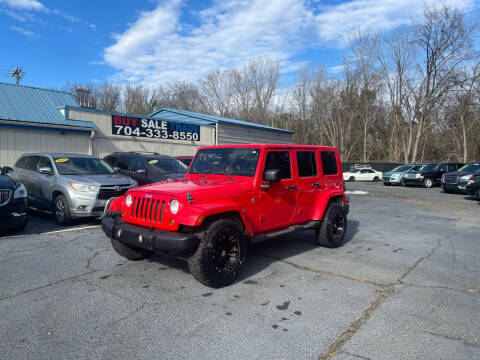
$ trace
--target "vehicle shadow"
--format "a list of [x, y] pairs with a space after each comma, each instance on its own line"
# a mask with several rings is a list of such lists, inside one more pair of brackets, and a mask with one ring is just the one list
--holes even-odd
[[0, 238], [4, 237], [17, 236], [36, 235], [61, 230], [72, 229], [80, 225], [84, 226], [95, 225], [100, 225], [100, 220], [94, 218], [78, 219], [74, 220], [70, 225], [64, 226], [57, 225], [55, 221], [54, 215], [46, 212], [37, 211], [29, 208], [28, 213], [29, 218], [27, 226], [22, 231], [14, 230], [8, 230], [1, 233]]
[[[244, 281], [254, 276], [275, 262], [285, 260], [310, 251], [319, 247], [315, 242], [314, 231], [309, 229], [308, 231], [299, 232], [281, 236], [267, 241], [249, 246], [247, 259], [241, 270], [237, 279], [236, 283]], [[187, 258], [183, 255], [172, 253], [156, 253], [154, 257], [148, 259], [148, 261], [179, 270], [185, 273], [189, 273], [187, 262]], [[359, 222], [354, 220], [348, 220], [348, 225], [344, 246], [353, 240], [359, 229]], [[337, 249], [329, 249], [332, 251], [337, 251]]]

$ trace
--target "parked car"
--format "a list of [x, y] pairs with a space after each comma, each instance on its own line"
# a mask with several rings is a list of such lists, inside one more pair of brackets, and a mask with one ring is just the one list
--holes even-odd
[[419, 170], [408, 173], [404, 176], [405, 182], [405, 186], [422, 186], [426, 188], [430, 188], [436, 185], [440, 185], [443, 174], [454, 171], [464, 165], [460, 163], [431, 163], [422, 166]]
[[12, 178], [24, 184], [28, 192], [28, 205], [36, 209], [54, 211], [57, 224], [61, 225], [68, 224], [73, 218], [94, 217], [102, 216], [106, 201], [113, 197], [119, 196], [137, 185], [135, 181], [123, 175], [117, 173], [104, 161], [95, 157], [86, 155], [57, 153], [36, 153], [23, 155], [16, 163]]
[[466, 189], [467, 194], [469, 194], [473, 197], [480, 201], [480, 172], [476, 172], [468, 182]]
[[125, 195], [108, 202], [106, 216], [102, 221], [102, 229], [111, 240], [114, 250], [120, 255], [130, 260], [139, 260], [152, 256], [155, 251], [184, 251], [190, 254], [188, 265], [193, 276], [207, 286], [220, 287], [232, 283], [236, 278], [247, 256], [247, 241], [256, 242], [299, 230], [315, 229], [316, 244], [330, 247], [339, 247], [345, 242], [349, 204], [344, 192], [341, 163], [337, 149], [332, 147], [292, 145], [260, 145], [251, 144], [214, 146], [200, 148], [184, 179], [171, 182], [162, 182], [129, 190]]
[[442, 176], [441, 184], [443, 191], [448, 193], [453, 192], [466, 192], [466, 187], [469, 181], [473, 176], [474, 173], [480, 171], [480, 163], [469, 163], [463, 166], [456, 171], [447, 173]]
[[129, 152], [117, 152], [105, 157], [104, 160], [111, 166], [115, 168], [121, 174], [128, 176], [137, 181], [139, 185], [143, 185], [163, 181], [169, 179], [176, 179], [184, 177], [188, 166], [179, 160], [172, 157], [155, 153]]
[[0, 229], [1, 231], [9, 229], [20, 231], [24, 229], [28, 222], [28, 216], [26, 211], [27, 207], [27, 191], [24, 185], [21, 183], [13, 181], [8, 175], [13, 169], [6, 166], [0, 169]]
[[194, 157], [192, 156], [178, 156], [175, 158], [181, 161], [188, 166], [190, 165]]
[[385, 186], [388, 186], [394, 184], [405, 186], [405, 180], [404, 178], [407, 173], [414, 171], [416, 171], [421, 168], [424, 164], [406, 164], [398, 166], [392, 170], [387, 172], [383, 173], [382, 177], [382, 181]]
[[377, 171], [369, 167], [356, 167], [351, 169], [347, 172], [343, 173], [343, 177], [344, 181], [380, 181], [382, 178], [382, 172]]

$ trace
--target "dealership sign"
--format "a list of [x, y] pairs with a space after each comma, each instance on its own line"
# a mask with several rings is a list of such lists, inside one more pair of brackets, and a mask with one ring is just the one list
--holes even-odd
[[112, 115], [112, 134], [115, 135], [141, 137], [175, 140], [200, 141], [200, 129], [199, 125], [171, 122], [163, 120], [157, 119], [140, 118], [127, 116], [116, 115]]

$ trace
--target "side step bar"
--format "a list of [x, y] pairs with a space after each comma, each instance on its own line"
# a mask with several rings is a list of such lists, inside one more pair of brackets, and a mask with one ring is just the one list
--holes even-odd
[[320, 226], [322, 221], [320, 220], [313, 220], [301, 225], [293, 225], [287, 228], [283, 229], [273, 232], [265, 234], [260, 234], [255, 236], [251, 239], [251, 243], [254, 244], [262, 242], [273, 238], [279, 236], [299, 231], [309, 230], [314, 229]]

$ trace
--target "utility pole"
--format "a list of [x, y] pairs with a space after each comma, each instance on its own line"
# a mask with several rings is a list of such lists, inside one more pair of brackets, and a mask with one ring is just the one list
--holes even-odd
[[21, 81], [26, 73], [23, 70], [23, 69], [16, 66], [17, 67], [13, 69], [6, 75], [10, 77], [14, 77], [16, 81], [16, 85], [19, 85], [20, 79]]

